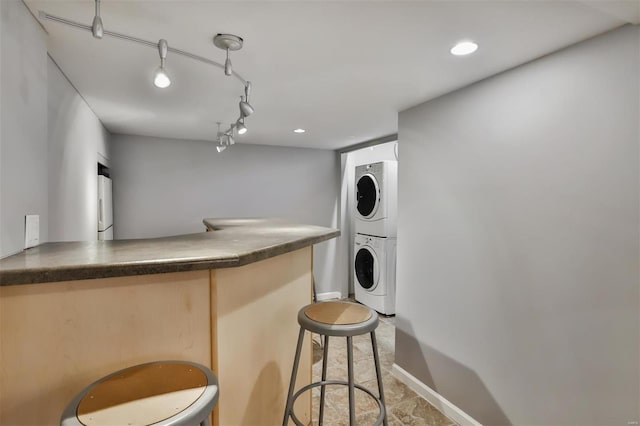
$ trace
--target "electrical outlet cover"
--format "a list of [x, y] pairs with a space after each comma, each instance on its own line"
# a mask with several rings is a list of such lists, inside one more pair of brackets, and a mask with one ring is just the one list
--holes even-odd
[[39, 215], [25, 215], [25, 249], [39, 245]]

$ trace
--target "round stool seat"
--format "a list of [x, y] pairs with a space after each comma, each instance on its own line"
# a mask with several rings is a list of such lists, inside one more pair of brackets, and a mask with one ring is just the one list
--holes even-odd
[[[340, 301], [327, 301], [304, 306], [298, 313], [298, 320], [300, 328], [282, 426], [288, 426], [291, 419], [297, 426], [304, 426], [302, 422], [297, 418], [293, 408], [296, 400], [300, 395], [316, 387], [320, 387], [319, 424], [323, 424], [325, 387], [329, 385], [342, 385], [348, 387], [349, 403], [349, 426], [355, 426], [355, 389], [359, 389], [369, 395], [378, 404], [379, 414], [375, 422], [375, 426], [383, 425], [388, 426], [380, 364], [378, 355], [375, 331], [378, 325], [378, 313], [365, 306], [355, 303]], [[302, 387], [294, 393], [302, 347], [306, 331], [314, 332], [324, 336], [322, 372], [321, 380]], [[363, 386], [355, 383], [353, 361], [353, 337], [370, 332], [374, 365], [376, 373], [379, 397]], [[347, 343], [347, 366], [348, 380], [327, 380], [327, 361], [330, 336], [346, 337]]]
[[302, 308], [298, 314], [298, 321], [301, 327], [311, 331], [322, 335], [339, 336], [352, 336], [369, 333], [377, 328], [378, 324], [378, 315], [374, 310], [359, 304], [341, 301], [329, 301], [308, 305]]
[[103, 378], [84, 389], [68, 406], [62, 416], [61, 426], [101, 426], [124, 425], [128, 426], [169, 425], [191, 425], [206, 421], [218, 398], [218, 386], [216, 378], [208, 368], [195, 363], [180, 361], [161, 361], [134, 366], [119, 371]]

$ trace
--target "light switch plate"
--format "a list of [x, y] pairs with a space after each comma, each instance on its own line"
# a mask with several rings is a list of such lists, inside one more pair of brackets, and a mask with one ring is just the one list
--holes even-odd
[[39, 245], [39, 215], [25, 215], [25, 249]]

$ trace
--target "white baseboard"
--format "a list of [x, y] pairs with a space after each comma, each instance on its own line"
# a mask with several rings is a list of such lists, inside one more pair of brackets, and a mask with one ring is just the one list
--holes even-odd
[[419, 395], [425, 399], [445, 415], [458, 424], [462, 426], [483, 426], [478, 422], [459, 408], [435, 391], [420, 381], [401, 367], [394, 363], [391, 370], [393, 376], [402, 382]]
[[323, 301], [337, 299], [342, 299], [342, 294], [339, 292], [328, 292], [324, 293], [317, 293], [316, 296], [316, 300], [319, 301]]

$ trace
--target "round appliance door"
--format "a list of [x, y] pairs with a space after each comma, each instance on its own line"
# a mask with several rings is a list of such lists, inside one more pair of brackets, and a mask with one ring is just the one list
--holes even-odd
[[362, 288], [368, 291], [373, 291], [377, 286], [379, 279], [379, 266], [377, 257], [373, 249], [367, 246], [364, 246], [357, 251], [354, 264], [355, 272], [358, 283]]
[[378, 183], [373, 175], [369, 174], [366, 174], [360, 177], [356, 185], [356, 190], [357, 210], [360, 215], [366, 219], [370, 218], [375, 215], [379, 205], [380, 196]]

